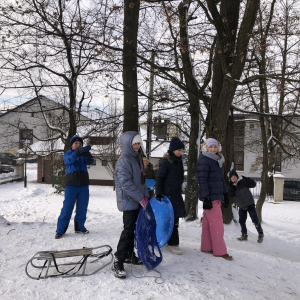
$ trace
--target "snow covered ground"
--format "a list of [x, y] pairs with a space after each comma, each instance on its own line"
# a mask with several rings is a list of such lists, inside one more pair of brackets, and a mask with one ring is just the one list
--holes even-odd
[[[25, 264], [36, 252], [44, 250], [65, 250], [109, 244], [115, 249], [122, 229], [122, 214], [117, 210], [114, 191], [109, 187], [90, 186], [90, 201], [86, 226], [90, 231], [90, 235], [76, 235], [73, 230], [73, 221], [71, 221], [69, 229], [63, 239], [55, 240], [56, 222], [62, 206], [63, 196], [54, 194], [54, 190], [50, 185], [36, 184], [36, 164], [28, 167], [28, 187], [24, 188], [23, 182], [18, 182], [0, 185], [0, 299], [5, 300], [20, 299], [24, 300], [40, 299], [44, 300], [63, 299], [229, 299], [300, 299], [300, 202], [286, 201], [282, 204], [265, 203], [263, 209], [265, 239], [263, 244], [258, 244], [255, 228], [248, 219], [249, 238], [248, 242], [239, 242], [235, 239], [240, 235], [239, 224], [225, 225], [225, 239], [228, 249], [228, 253], [234, 257], [234, 261], [227, 261], [199, 251], [201, 236], [199, 220], [188, 223], [180, 220], [180, 245], [184, 252], [183, 256], [175, 256], [163, 248], [163, 262], [157, 268], [165, 282], [158, 284], [152, 278], [134, 278], [128, 265], [125, 267], [128, 279], [122, 280], [115, 278], [109, 266], [91, 277], [53, 278], [38, 281], [28, 278], [25, 273]], [[150, 275], [157, 276], [153, 272], [149, 274], [143, 266], [133, 266], [132, 271], [135, 276]], [[201, 207], [198, 215], [202, 214]]]

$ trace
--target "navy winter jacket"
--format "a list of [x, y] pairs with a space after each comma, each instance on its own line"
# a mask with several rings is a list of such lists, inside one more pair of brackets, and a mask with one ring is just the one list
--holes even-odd
[[236, 185], [231, 182], [229, 184], [229, 191], [228, 193], [229, 197], [235, 197], [236, 199], [236, 203], [239, 208], [243, 210], [246, 210], [251, 208], [255, 208], [255, 204], [253, 196], [249, 188], [253, 188], [256, 186], [256, 182], [252, 179], [248, 177], [242, 176], [242, 179], [238, 181]]
[[212, 201], [217, 200], [223, 201], [224, 199], [223, 193], [227, 193], [227, 189], [224, 178], [223, 172], [223, 168], [219, 166], [218, 162], [200, 153], [199, 158], [197, 164], [197, 174], [199, 186], [199, 199], [202, 200], [206, 197], [210, 196]]
[[121, 137], [121, 142], [122, 154], [116, 164], [114, 177], [115, 179], [117, 202], [118, 209], [121, 211], [137, 210], [141, 208], [140, 203], [146, 195], [148, 198], [148, 193], [146, 185], [142, 183], [142, 175], [144, 172], [144, 168], [140, 152], [135, 152], [132, 148], [132, 141], [135, 135], [139, 134], [133, 131], [129, 131], [124, 133]]
[[66, 170], [65, 183], [67, 185], [80, 185], [80, 186], [89, 184], [89, 177], [88, 173], [87, 166], [88, 165], [92, 164], [92, 159], [90, 163], [87, 163], [87, 159], [81, 156], [77, 156], [74, 151], [71, 149], [64, 153], [64, 162], [66, 166]]
[[158, 171], [156, 177], [156, 189], [155, 191], [156, 195], [163, 195], [167, 196], [170, 200], [172, 204], [174, 210], [174, 214], [175, 218], [182, 218], [186, 216], [186, 212], [184, 202], [182, 196], [182, 185], [184, 178], [184, 174], [182, 158], [177, 157], [171, 152], [167, 153], [169, 154], [165, 154], [163, 158], [160, 162]]

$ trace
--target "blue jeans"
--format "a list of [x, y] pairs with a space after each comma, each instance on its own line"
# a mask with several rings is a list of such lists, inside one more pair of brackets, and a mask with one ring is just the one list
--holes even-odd
[[247, 211], [249, 214], [251, 219], [255, 226], [258, 233], [262, 235], [263, 231], [256, 212], [254, 205], [253, 206], [253, 207], [246, 209], [248, 210], [243, 210], [239, 209], [239, 222], [241, 226], [241, 230], [242, 234], [246, 234], [247, 236], [247, 229], [246, 225], [247, 215]]

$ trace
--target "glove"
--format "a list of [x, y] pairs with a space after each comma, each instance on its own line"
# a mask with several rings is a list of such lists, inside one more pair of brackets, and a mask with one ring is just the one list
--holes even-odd
[[148, 202], [148, 198], [145, 196], [140, 203], [144, 210], [146, 209]]
[[90, 149], [91, 151], [91, 147], [89, 144], [88, 146], [77, 148], [78, 149], [74, 150], [74, 153], [78, 156], [80, 156], [84, 153], [89, 153]]
[[79, 150], [80, 155], [81, 154], [89, 152], [91, 150], [91, 146], [89, 145], [88, 145], [84, 147], [81, 147], [75, 150]]
[[224, 208], [228, 208], [229, 204], [229, 200], [228, 193], [224, 193], [223, 195], [224, 197], [224, 201], [222, 203], [222, 207]]
[[212, 207], [212, 202], [210, 196], [206, 196], [208, 197], [203, 198], [203, 208], [204, 210], [208, 210], [212, 209], [213, 205]]
[[162, 201], [160, 200], [164, 197], [161, 195], [156, 195], [156, 199], [160, 202]]

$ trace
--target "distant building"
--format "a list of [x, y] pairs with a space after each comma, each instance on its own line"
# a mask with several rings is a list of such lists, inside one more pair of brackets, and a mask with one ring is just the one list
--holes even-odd
[[[16, 154], [18, 150], [24, 148], [24, 142], [27, 140], [30, 145], [36, 142], [40, 139], [46, 139], [58, 134], [52, 130], [47, 125], [47, 120], [53, 126], [58, 127], [66, 131], [68, 130], [69, 124], [69, 116], [67, 108], [65, 106], [58, 103], [43, 96], [41, 96], [28, 101], [23, 104], [4, 112], [0, 116], [0, 152], [9, 151]], [[80, 114], [80, 120], [78, 120], [78, 126], [89, 123], [90, 119]]]

